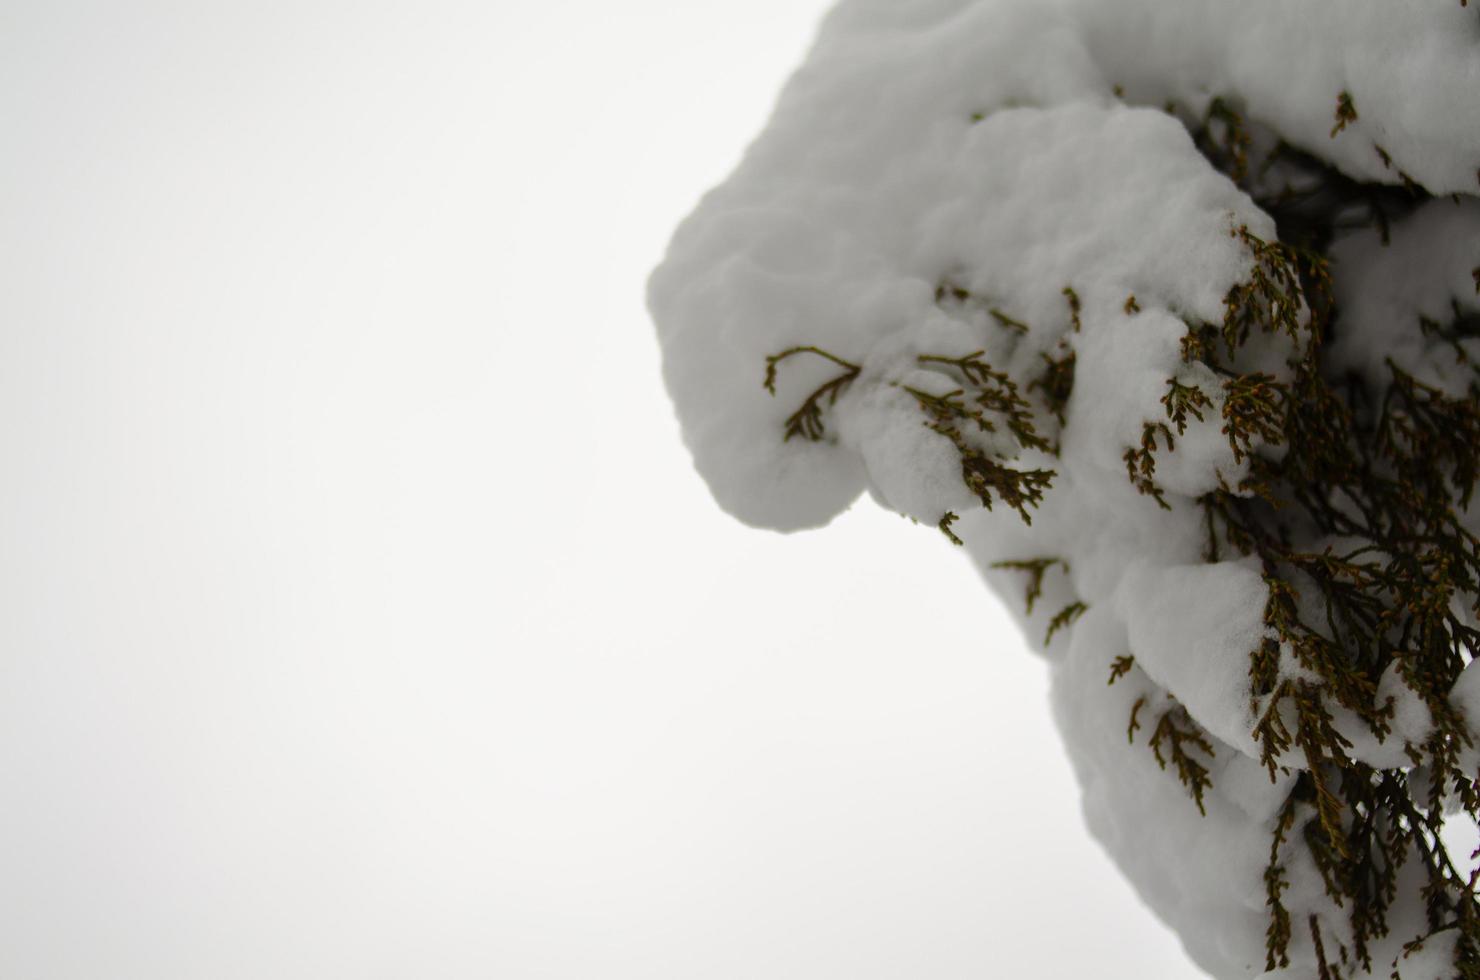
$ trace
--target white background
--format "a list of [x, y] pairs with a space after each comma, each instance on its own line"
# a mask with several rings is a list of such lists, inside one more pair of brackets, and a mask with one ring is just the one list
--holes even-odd
[[788, 538], [741, 527], [720, 513], [691, 469], [663, 392], [642, 290], [674, 224], [733, 164], [805, 48], [824, 5], [815, 1], [92, 3], [12, 0], [0, 8], [0, 875], [0, 976], [22, 980], [297, 978], [823, 979], [1193, 977], [1173, 938], [1152, 920], [1082, 828], [1073, 781], [1049, 719], [1043, 673], [969, 567], [938, 534], [862, 504], [827, 530]]

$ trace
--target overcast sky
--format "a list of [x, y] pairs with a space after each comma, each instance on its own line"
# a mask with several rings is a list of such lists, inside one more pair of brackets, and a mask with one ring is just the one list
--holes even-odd
[[790, 537], [748, 529], [723, 516], [691, 469], [660, 382], [657, 344], [642, 305], [644, 281], [680, 216], [737, 161], [826, 6], [813, 0], [646, 2], [16, 2], [0, 11], [0, 622], [0, 976], [38, 980], [353, 978], [904, 980], [1197, 976], [1082, 828], [1075, 786], [1049, 717], [1044, 674], [964, 559], [937, 534], [862, 503], [828, 530]]

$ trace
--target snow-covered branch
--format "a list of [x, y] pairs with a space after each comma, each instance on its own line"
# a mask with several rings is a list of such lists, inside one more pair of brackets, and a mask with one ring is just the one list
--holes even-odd
[[1480, 99], [1480, 14], [1457, 1], [847, 0], [831, 13], [812, 52], [736, 172], [683, 223], [649, 288], [669, 386], [698, 466], [721, 503], [744, 521], [787, 530], [824, 524], [867, 488], [877, 501], [962, 543], [1053, 666], [1057, 717], [1083, 786], [1088, 825], [1197, 962], [1219, 977], [1480, 976], [1480, 917], [1468, 855], [1447, 852], [1442, 821], [1480, 815], [1480, 669], [1480, 518], [1469, 509], [1480, 466]]

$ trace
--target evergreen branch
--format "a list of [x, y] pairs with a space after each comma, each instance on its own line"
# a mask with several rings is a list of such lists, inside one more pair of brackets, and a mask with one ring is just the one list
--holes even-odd
[[1032, 524], [1028, 508], [1037, 506], [1056, 475], [1055, 471], [1042, 469], [1018, 470], [1008, 466], [970, 443], [960, 429], [958, 422], [964, 419], [974, 421], [984, 430], [991, 431], [991, 424], [978, 415], [962, 409], [959, 403], [953, 400], [960, 392], [953, 392], [946, 396], [934, 396], [906, 386], [906, 391], [915, 397], [928, 416], [927, 427], [950, 440], [959, 453], [963, 483], [989, 511], [999, 499], [1018, 512], [1025, 523]]
[[[1204, 792], [1212, 785], [1208, 768], [1191, 754], [1190, 749], [1197, 749], [1209, 758], [1215, 757], [1214, 746], [1182, 705], [1175, 704], [1160, 715], [1149, 741], [1149, 745], [1159, 766], [1165, 771], [1169, 763], [1175, 767], [1180, 782], [1188, 789], [1200, 813], [1205, 816]], [[1163, 746], [1167, 754], [1163, 756]]]
[[1089, 607], [1082, 601], [1074, 601], [1063, 608], [1050, 619], [1044, 641], [1045, 647], [1050, 644], [1055, 633], [1072, 625]]
[[[1372, 941], [1386, 934], [1404, 862], [1419, 879], [1428, 932], [1408, 942], [1409, 950], [1442, 931], [1456, 930], [1455, 968], [1464, 977], [1480, 978], [1480, 915], [1475, 878], [1451, 858], [1439, 833], [1446, 809], [1458, 805], [1471, 821], [1480, 819], [1480, 780], [1459, 765], [1472, 734], [1447, 697], [1460, 672], [1480, 654], [1480, 545], [1465, 516], [1480, 475], [1480, 376], [1463, 396], [1438, 389], [1392, 363], [1380, 381], [1329, 378], [1322, 360], [1326, 337], [1338, 320], [1325, 252], [1339, 234], [1370, 227], [1386, 242], [1390, 225], [1430, 198], [1379, 144], [1372, 148], [1403, 187], [1354, 180], [1307, 151], [1279, 142], [1256, 159], [1252, 128], [1233, 99], [1213, 99], [1202, 119], [1189, 124], [1195, 145], [1275, 220], [1279, 235], [1267, 242], [1241, 226], [1230, 232], [1249, 254], [1249, 272], [1225, 296], [1222, 323], [1189, 322], [1180, 354], [1220, 378], [1222, 431], [1246, 475], [1199, 498], [1210, 562], [1244, 555], [1257, 560], [1265, 582], [1264, 637], [1249, 652], [1249, 687], [1258, 755], [1270, 775], [1297, 770], [1271, 831], [1266, 889], [1266, 969], [1288, 966], [1292, 931], [1287, 858], [1299, 847], [1347, 922], [1305, 915], [1320, 975], [1372, 967]], [[944, 394], [908, 387], [931, 430], [949, 439], [961, 459], [963, 483], [988, 507], [1002, 499], [1027, 521], [1056, 474], [1051, 470], [1018, 471], [977, 444], [993, 433], [1022, 450], [1056, 451], [1039, 431], [1032, 398], [1063, 426], [1074, 375], [1074, 350], [1065, 342], [1055, 354], [1037, 353], [1042, 369], [1023, 388], [976, 353], [963, 357], [921, 356], [918, 363], [951, 376], [954, 389]], [[1353, 715], [1379, 741], [1393, 736], [1394, 702], [1376, 697], [1378, 680], [1393, 668], [1434, 719], [1427, 740], [1403, 746], [1413, 768], [1375, 768], [1350, 758], [1351, 743], [1334, 722], [1338, 708]], [[1157, 458], [1215, 405], [1208, 389], [1172, 378], [1162, 399], [1165, 421], [1144, 421], [1140, 441], [1123, 453], [1131, 485], [1171, 509], [1155, 479]], [[1213, 742], [1175, 702], [1151, 724], [1150, 749], [1203, 810]], [[767, 359], [766, 389], [774, 394], [778, 362], [801, 352], [822, 356], [841, 368], [787, 420], [787, 437], [823, 438], [823, 413], [858, 375], [859, 367], [814, 347], [795, 347]], [[1453, 318], [1419, 318], [1415, 329], [1433, 346], [1447, 345], [1459, 364], [1476, 368], [1470, 342], [1480, 338], [1480, 318], [1452, 303]], [[1277, 335], [1290, 341], [1289, 375], [1248, 371], [1251, 338]], [[1031, 613], [1053, 558], [997, 564], [1027, 573], [1026, 604]], [[1359, 118], [1350, 92], [1338, 96], [1333, 139]], [[1076, 600], [1050, 618], [1045, 645], [1087, 608]], [[935, 296], [943, 304], [973, 302], [970, 291], [943, 281]], [[1005, 330], [1024, 335], [1028, 325], [995, 308], [985, 310]], [[1072, 334], [1082, 327], [1080, 296], [1065, 285]], [[1128, 674], [1135, 661], [1128, 654], [1111, 661], [1109, 684]], [[1127, 737], [1133, 743], [1147, 700], [1142, 696], [1131, 708]], [[955, 513], [946, 513], [937, 526], [953, 541]], [[1132, 295], [1124, 307], [1129, 316], [1141, 308]], [[1480, 296], [1480, 266], [1471, 272]]]
[[1014, 318], [997, 308], [989, 308], [987, 312], [1002, 327], [1019, 334], [1025, 334], [1030, 331], [1028, 325]]
[[1282, 806], [1273, 829], [1269, 858], [1264, 873], [1267, 906], [1270, 910], [1270, 921], [1266, 931], [1266, 971], [1289, 966], [1288, 948], [1292, 933], [1289, 913], [1282, 901], [1283, 893], [1290, 887], [1281, 858], [1281, 851], [1288, 839], [1296, 818], [1296, 798], [1291, 794]]
[[960, 304], [966, 303], [973, 297], [969, 291], [950, 280], [946, 279], [941, 281], [937, 286], [935, 292], [935, 303], [944, 305], [948, 300]]
[[822, 406], [823, 400], [831, 407], [841, 393], [860, 373], [861, 367], [814, 346], [796, 346], [766, 357], [766, 371], [762, 386], [772, 395], [776, 395], [777, 366], [789, 357], [806, 353], [822, 357], [842, 367], [844, 371], [824, 383], [807, 396], [800, 408], [785, 420], [783, 442], [798, 435], [809, 441], [820, 441], [825, 435]]
[[1175, 445], [1171, 430], [1162, 422], [1145, 422], [1143, 428], [1140, 447], [1127, 448], [1123, 456], [1130, 482], [1141, 494], [1151, 496], [1162, 510], [1171, 510], [1171, 506], [1166, 500], [1164, 492], [1155, 482], [1155, 454], [1158, 448], [1157, 439], [1159, 434], [1163, 440], [1167, 451], [1173, 451]]
[[952, 525], [959, 519], [959, 516], [953, 512], [947, 511], [941, 518], [937, 526], [954, 545], [960, 546], [964, 545], [963, 540], [951, 530]]
[[1044, 371], [1030, 382], [1027, 388], [1028, 392], [1040, 391], [1049, 411], [1057, 420], [1062, 428], [1066, 423], [1065, 410], [1073, 389], [1076, 366], [1076, 351], [1069, 349], [1060, 358], [1052, 358], [1046, 353], [1039, 353], [1045, 365]]
[[1036, 600], [1041, 596], [1044, 576], [1049, 568], [1055, 565], [1061, 565], [1066, 576], [1069, 572], [1069, 565], [1060, 558], [1040, 558], [1021, 560], [1008, 560], [993, 562], [991, 568], [1021, 571], [1028, 575], [1025, 598], [1026, 613], [1031, 616]]
[[[1080, 299], [1076, 291], [1070, 286], [1065, 286], [1062, 291], [1070, 308], [1071, 326], [1072, 332], [1079, 333], [1082, 327], [1081, 314], [1082, 307]], [[1475, 272], [1477, 293], [1480, 293], [1480, 268], [1476, 268]]]
[[[1181, 354], [1223, 376], [1223, 428], [1235, 456], [1250, 466], [1237, 494], [1226, 486], [1201, 498], [1210, 561], [1230, 550], [1259, 559], [1268, 591], [1264, 619], [1269, 636], [1250, 650], [1250, 690], [1256, 711], [1253, 734], [1271, 779], [1294, 755], [1300, 770], [1274, 824], [1265, 879], [1267, 906], [1266, 970], [1287, 966], [1292, 935], [1284, 852], [1302, 846], [1331, 899], [1349, 918], [1332, 955], [1330, 934], [1316, 917], [1307, 919], [1320, 975], [1371, 968], [1371, 941], [1388, 933], [1388, 912], [1399, 898], [1397, 868], [1416, 859], [1421, 869], [1429, 933], [1457, 928], [1455, 964], [1460, 975], [1480, 977], [1480, 914], [1473, 877], [1457, 868], [1437, 833], [1454, 798], [1472, 821], [1480, 817], [1480, 790], [1454, 763], [1471, 733], [1448, 705], [1447, 690], [1480, 650], [1480, 632], [1453, 612], [1457, 602], [1480, 611], [1480, 544], [1461, 518], [1480, 475], [1480, 375], [1467, 397], [1450, 396], [1389, 363], [1389, 379], [1374, 395], [1359, 381], [1330, 382], [1322, 372], [1323, 341], [1336, 315], [1323, 251], [1339, 233], [1373, 226], [1386, 242], [1389, 224], [1429, 197], [1377, 146], [1376, 152], [1406, 187], [1358, 183], [1305, 152], [1280, 142], [1258, 168], [1248, 159], [1241, 118], [1224, 104], [1206, 118], [1193, 140], [1215, 166], [1235, 179], [1278, 224], [1282, 241], [1265, 243], [1243, 227], [1234, 231], [1253, 257], [1250, 275], [1227, 294], [1222, 325], [1189, 324]], [[1392, 735], [1393, 704], [1376, 698], [1377, 680], [1396, 664], [1405, 684], [1429, 707], [1435, 731], [1422, 746], [1406, 745], [1407, 757], [1429, 774], [1420, 788], [1405, 769], [1379, 769], [1356, 762], [1332, 717], [1336, 704], [1356, 715], [1379, 741]], [[1254, 334], [1285, 334], [1296, 348], [1289, 381], [1230, 368]], [[1468, 344], [1480, 327], [1455, 301], [1450, 323], [1419, 319], [1420, 334], [1453, 349], [1458, 363], [1471, 364]], [[1152, 483], [1159, 433], [1145, 433], [1141, 452], [1126, 452], [1133, 482]], [[1349, 93], [1342, 93], [1333, 137], [1357, 118]], [[1301, 667], [1299, 679], [1281, 673], [1286, 652]], [[1282, 188], [1268, 179], [1277, 172], [1294, 178]], [[1168, 420], [1175, 426], [1175, 394], [1168, 393]], [[1280, 453], [1254, 455], [1259, 445], [1278, 446]], [[1353, 542], [1335, 550], [1331, 538]]]
[[1127, 728], [1127, 735], [1129, 744], [1134, 744], [1134, 733], [1142, 728], [1138, 720], [1139, 712], [1146, 702], [1146, 698], [1143, 696], [1138, 698], [1132, 707]]
[[1283, 441], [1285, 416], [1284, 405], [1287, 390], [1271, 376], [1263, 373], [1250, 373], [1227, 379], [1224, 384], [1223, 434], [1227, 436], [1236, 462], [1240, 462], [1252, 453], [1256, 442], [1278, 444]]
[[1199, 421], [1204, 421], [1202, 409], [1212, 407], [1212, 402], [1198, 385], [1184, 385], [1175, 378], [1168, 378], [1168, 392], [1162, 396], [1161, 403], [1165, 406], [1168, 417], [1176, 427], [1178, 436], [1184, 434], [1188, 423], [1187, 416], [1191, 415]]
[[1134, 665], [1134, 657], [1129, 655], [1117, 656], [1111, 663], [1110, 674], [1107, 686], [1113, 685], [1118, 679], [1128, 674]]
[[1338, 97], [1334, 118], [1335, 122], [1329, 136], [1334, 139], [1339, 133], [1345, 130], [1349, 123], [1354, 122], [1359, 118], [1350, 93], [1342, 90]]

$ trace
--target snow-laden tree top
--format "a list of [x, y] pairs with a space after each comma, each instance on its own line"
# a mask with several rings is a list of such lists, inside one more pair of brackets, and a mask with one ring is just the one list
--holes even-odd
[[963, 542], [1053, 664], [1056, 712], [1083, 784], [1088, 824], [1199, 964], [1220, 977], [1348, 975], [1435, 977], [1480, 970], [1480, 927], [1465, 855], [1445, 852], [1438, 829], [1446, 811], [1476, 815], [1480, 673], [1466, 668], [1475, 654], [1480, 547], [1468, 509], [1480, 448], [1475, 338], [1480, 335], [1480, 12], [1455, 0], [975, 0], [850, 0], [837, 7], [743, 163], [680, 227], [648, 294], [686, 440], [720, 504], [745, 521], [785, 530], [822, 525], [867, 489], [879, 502]]

